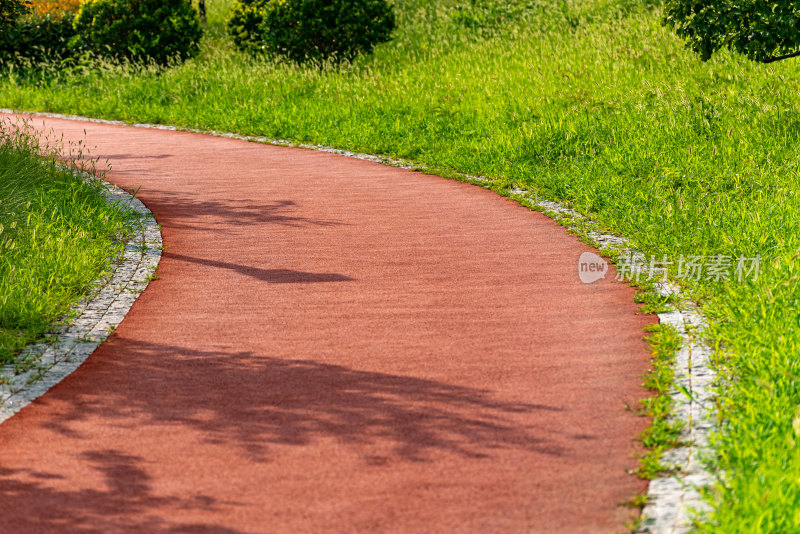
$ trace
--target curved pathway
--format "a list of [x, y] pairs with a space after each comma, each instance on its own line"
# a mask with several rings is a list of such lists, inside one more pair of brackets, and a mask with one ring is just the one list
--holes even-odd
[[588, 248], [545, 217], [478, 187], [331, 154], [171, 131], [48, 119], [45, 124], [71, 140], [84, 140], [94, 156], [111, 163], [108, 181], [135, 190], [163, 226], [164, 251], [158, 274], [117, 330], [77, 371], [0, 427], [0, 532], [264, 533], [282, 532], [621, 532], [632, 511], [623, 504], [646, 485], [625, 471], [636, 468], [634, 437], [647, 423], [625, 408], [646, 394], [639, 385], [649, 359], [641, 328], [655, 319], [638, 314], [631, 289], [610, 279], [584, 286], [577, 277], [577, 258]]

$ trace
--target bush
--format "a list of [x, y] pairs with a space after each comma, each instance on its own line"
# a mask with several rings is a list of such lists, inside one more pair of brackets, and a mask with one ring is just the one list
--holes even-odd
[[254, 53], [262, 52], [265, 48], [263, 34], [261, 27], [264, 21], [264, 16], [265, 6], [270, 0], [238, 0], [234, 5], [231, 16], [227, 24], [227, 29], [235, 45], [242, 50]]
[[800, 0], [774, 0], [769, 2], [762, 0], [668, 0], [665, 7], [665, 22], [675, 28], [678, 34], [687, 39], [689, 46], [705, 60], [709, 59], [714, 52], [722, 48], [727, 48], [745, 55], [750, 59], [766, 63], [794, 56], [800, 45]]
[[118, 59], [128, 59], [135, 62], [151, 60], [164, 65], [173, 59], [185, 60], [198, 52], [198, 42], [203, 34], [197, 12], [189, 0], [88, 0], [82, 7], [75, 20], [74, 26], [77, 33], [70, 45], [75, 51], [91, 51]]
[[4, 27], [12, 24], [15, 20], [29, 11], [30, 7], [30, 0], [0, 0], [0, 31], [3, 31]]
[[76, 33], [73, 27], [74, 14], [64, 13], [59, 16], [54, 14], [41, 15], [34, 13], [17, 21], [12, 25], [0, 30], [0, 63], [15, 63], [21, 60], [28, 60], [33, 63], [63, 59], [70, 56], [69, 43]]
[[379, 43], [388, 41], [395, 26], [394, 13], [386, 0], [238, 0], [228, 24], [228, 29], [237, 47], [252, 52], [265, 51], [282, 56], [297, 63], [309, 61], [349, 61], [363, 53], [368, 53]]

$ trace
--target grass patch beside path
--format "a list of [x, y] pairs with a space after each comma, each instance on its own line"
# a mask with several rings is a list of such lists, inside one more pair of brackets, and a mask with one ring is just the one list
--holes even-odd
[[763, 258], [758, 278], [685, 280], [709, 317], [717, 361], [726, 379], [719, 396], [722, 431], [716, 439], [717, 467], [729, 475], [710, 496], [716, 509], [702, 530], [718, 532], [800, 532], [800, 296], [800, 62], [792, 60], [765, 66], [723, 53], [704, 64], [661, 24], [658, 3], [641, 0], [428, 0], [396, 0], [399, 27], [394, 40], [344, 70], [300, 69], [240, 55], [223, 37], [222, 22], [227, 2], [209, 0], [209, 31], [199, 58], [169, 70], [98, 65], [10, 73], [0, 81], [1, 106], [264, 135], [412, 159], [443, 171], [487, 175], [503, 184], [534, 188], [541, 196], [569, 203], [611, 231], [627, 236], [643, 253], [669, 257], [675, 275], [680, 256]]
[[110, 266], [122, 247], [121, 238], [128, 228], [129, 217], [118, 206], [108, 204], [100, 194], [101, 184], [88, 182], [60, 166], [58, 154], [39, 145], [35, 138], [6, 123], [0, 123], [0, 365], [12, 363], [16, 354], [29, 343], [40, 340], [51, 328], [52, 324], [66, 315], [71, 307]]

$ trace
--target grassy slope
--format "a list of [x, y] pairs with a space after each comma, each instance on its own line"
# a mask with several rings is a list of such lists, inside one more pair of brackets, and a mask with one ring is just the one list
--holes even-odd
[[[459, 2], [398, 0], [401, 26], [394, 40], [346, 71], [300, 70], [238, 55], [221, 37], [219, 19], [227, 4], [222, 0], [212, 3], [212, 30], [201, 57], [180, 67], [161, 72], [110, 67], [28, 77], [16, 76], [0, 81], [0, 105], [267, 135], [404, 157], [442, 169], [494, 176], [505, 183], [532, 187], [546, 197], [566, 201], [651, 254], [763, 256], [760, 276], [755, 283], [696, 281], [690, 285], [714, 321], [711, 332], [719, 348], [717, 359], [730, 380], [719, 396], [724, 432], [718, 437], [719, 465], [730, 477], [714, 494], [717, 506], [708, 529], [723, 532], [800, 531], [800, 394], [800, 333], [798, 322], [798, 254], [800, 250], [798, 139], [800, 132], [799, 62], [793, 60], [764, 67], [723, 53], [705, 65], [683, 49], [682, 43], [660, 25], [658, 8], [636, 7], [636, 0], [540, 1], [521, 23], [493, 23], [508, 4], [483, 0]], [[629, 11], [616, 9], [621, 3], [635, 6]]]
[[66, 314], [72, 302], [79, 298], [110, 264], [109, 258], [116, 256], [122, 246], [113, 239], [125, 229], [125, 218], [117, 207], [109, 205], [100, 197], [97, 184], [91, 184], [55, 166], [54, 153], [44, 158], [33, 140], [16, 134], [7, 123], [0, 130], [0, 365], [12, 362], [15, 354], [27, 344], [40, 339], [52, 323]]

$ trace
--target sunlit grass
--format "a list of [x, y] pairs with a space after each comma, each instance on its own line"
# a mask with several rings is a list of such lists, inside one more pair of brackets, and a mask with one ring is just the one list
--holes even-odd
[[120, 239], [127, 227], [127, 217], [118, 206], [110, 205], [99, 195], [99, 184], [91, 183], [60, 166], [57, 154], [40, 146], [37, 140], [7, 123], [0, 125], [0, 364], [7, 364], [27, 344], [40, 339], [56, 321], [65, 318], [70, 308], [110, 266], [121, 248]]
[[399, 27], [392, 42], [379, 46], [374, 55], [342, 69], [299, 68], [238, 54], [224, 38], [223, 23], [228, 3], [209, 1], [209, 28], [201, 56], [169, 70], [91, 64], [66, 71], [51, 69], [28, 74], [13, 72], [0, 82], [0, 105], [263, 135], [408, 158], [442, 171], [489, 175], [505, 186], [519, 185], [536, 190], [541, 196], [570, 204], [610, 230], [624, 235], [648, 255], [762, 257], [759, 279], [686, 282], [712, 321], [710, 332], [725, 381], [719, 395], [722, 430], [716, 441], [718, 468], [728, 476], [712, 496], [716, 508], [704, 530], [722, 532], [800, 532], [800, 362], [800, 287], [798, 281], [800, 238], [800, 150], [800, 64], [795, 60], [764, 66], [725, 53], [704, 64], [661, 24], [659, 9], [636, 0], [507, 2], [398, 0]]

